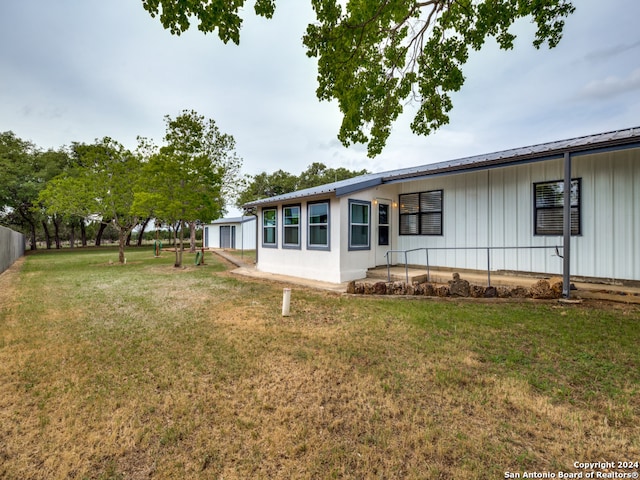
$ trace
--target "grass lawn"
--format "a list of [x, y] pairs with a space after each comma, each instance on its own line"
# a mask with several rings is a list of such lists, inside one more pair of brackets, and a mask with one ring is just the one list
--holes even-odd
[[150, 248], [127, 250], [127, 265], [118, 265], [115, 249], [93, 249], [37, 253], [0, 277], [0, 479], [326, 479], [480, 479], [505, 478], [507, 472], [589, 472], [574, 468], [574, 462], [640, 461], [640, 307], [619, 304], [497, 303], [401, 298], [349, 297], [292, 286], [291, 317], [281, 317], [282, 285], [235, 277], [209, 253], [206, 266], [194, 267], [193, 256], [185, 255], [185, 269], [175, 269], [171, 252], [155, 259]]

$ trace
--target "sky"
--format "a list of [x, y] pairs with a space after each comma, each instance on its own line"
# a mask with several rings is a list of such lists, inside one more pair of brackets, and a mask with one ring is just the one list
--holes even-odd
[[138, 136], [148, 137], [160, 146], [165, 132], [165, 114], [174, 118], [187, 109], [215, 120], [221, 131], [236, 138], [236, 153], [242, 160], [242, 172], [250, 175], [282, 169], [297, 175], [315, 161], [331, 167], [378, 172], [616, 130], [640, 126], [640, 2], [636, 0], [575, 0], [576, 12], [567, 19], [564, 36], [557, 48], [536, 50], [532, 45], [534, 29], [528, 20], [517, 24], [514, 32], [519, 35], [514, 51], [500, 51], [492, 40], [478, 52], [473, 52], [463, 71], [467, 79], [461, 91], [454, 94], [450, 123], [429, 137], [417, 136], [409, 130], [415, 106], [408, 105], [395, 125], [383, 153], [370, 160], [363, 145], [346, 148], [336, 139], [342, 117], [336, 102], [321, 102], [315, 97], [317, 70], [315, 60], [307, 57], [301, 39], [307, 24], [315, 19], [310, 0], [278, 0], [274, 18], [269, 20], [254, 16], [252, 1], [248, 2], [239, 46], [221, 43], [216, 33], [205, 35], [194, 27], [181, 36], [173, 36], [145, 11], [140, 0], [3, 0], [0, 5], [0, 132], [9, 130], [44, 150], [109, 136], [133, 150]]

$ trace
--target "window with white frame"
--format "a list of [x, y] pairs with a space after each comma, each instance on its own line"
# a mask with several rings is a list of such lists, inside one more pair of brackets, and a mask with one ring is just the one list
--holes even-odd
[[283, 206], [283, 239], [282, 244], [284, 248], [300, 248], [300, 205]]
[[349, 200], [349, 250], [361, 250], [370, 248], [370, 212], [371, 206], [370, 202], [354, 200]]
[[[534, 183], [534, 231], [535, 235], [563, 235], [564, 196], [564, 180], [557, 181]], [[571, 179], [570, 203], [571, 235], [581, 235], [581, 179]]]
[[327, 250], [330, 248], [329, 239], [329, 202], [325, 201], [323, 202], [315, 202], [307, 204], [308, 230], [307, 248], [311, 249], [318, 249]]
[[443, 235], [443, 190], [432, 190], [434, 191], [419, 192], [399, 195], [400, 212], [399, 210], [400, 226], [399, 231], [400, 235]]
[[262, 209], [262, 243], [264, 247], [277, 247], [277, 209], [275, 208]]

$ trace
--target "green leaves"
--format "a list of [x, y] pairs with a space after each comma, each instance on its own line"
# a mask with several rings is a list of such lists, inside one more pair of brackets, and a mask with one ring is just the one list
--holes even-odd
[[179, 220], [208, 222], [221, 217], [225, 207], [225, 197], [234, 193], [241, 162], [235, 155], [235, 141], [231, 135], [221, 133], [214, 121], [206, 119], [194, 111], [184, 111], [177, 118], [165, 117], [166, 124], [165, 145], [150, 155], [143, 168], [143, 176], [137, 189], [135, 206], [136, 210], [152, 209], [151, 215], [168, 222], [175, 222]]
[[[515, 21], [529, 17], [538, 27], [532, 44], [537, 48], [547, 42], [552, 49], [561, 39], [565, 18], [575, 11], [571, 0], [347, 0], [310, 0], [318, 21], [308, 26], [303, 41], [308, 56], [318, 58], [318, 99], [338, 102], [343, 118], [338, 137], [345, 146], [355, 143], [367, 143], [369, 157], [379, 154], [384, 147], [392, 126], [407, 103], [417, 103], [419, 107], [411, 126], [414, 133], [428, 135], [449, 121], [448, 113], [453, 107], [449, 93], [458, 91], [464, 83], [462, 68], [469, 55], [468, 49], [480, 50], [487, 38], [494, 37], [502, 49], [512, 49], [516, 37], [510, 30]], [[159, 14], [161, 23], [174, 34], [179, 34], [189, 28], [191, 19], [199, 19], [198, 28], [205, 33], [217, 30], [221, 41], [239, 43], [242, 20], [239, 14], [245, 0], [143, 0], [143, 7], [155, 17]], [[257, 14], [270, 19], [275, 9], [275, 0], [256, 0], [254, 9]]]
[[136, 216], [130, 212], [133, 201], [133, 191], [139, 175], [139, 159], [120, 144], [106, 136], [92, 144], [73, 144], [72, 149], [76, 164], [48, 182], [46, 187], [41, 193], [39, 199], [49, 214], [62, 214], [84, 218], [92, 216], [113, 219], [118, 227], [133, 228], [137, 222]]
[[494, 37], [502, 49], [512, 49], [516, 37], [509, 30], [516, 20], [531, 16], [538, 27], [533, 44], [538, 47], [546, 41], [552, 48], [561, 39], [563, 19], [575, 10], [569, 0], [488, 0], [480, 1], [462, 0], [455, 2], [440, 0], [421, 2], [402, 0], [381, 2], [374, 0], [350, 0], [344, 13], [335, 0], [313, 0], [318, 24], [310, 25], [303, 40], [309, 56], [317, 57], [319, 70], [317, 95], [320, 100], [337, 100], [343, 117], [338, 137], [344, 144], [367, 143], [369, 156], [376, 156], [384, 148], [392, 125], [408, 102], [419, 103], [419, 108], [411, 126], [414, 133], [428, 135], [449, 121], [448, 113], [453, 108], [450, 93], [460, 90], [465, 80], [462, 69], [469, 56], [469, 48], [479, 50], [488, 37]]
[[[218, 36], [225, 44], [230, 41], [239, 45], [242, 19], [238, 13], [244, 5], [244, 0], [153, 0], [142, 0], [143, 6], [154, 18], [158, 16], [164, 28], [169, 30], [173, 35], [179, 35], [187, 30], [194, 18], [198, 20], [198, 29], [206, 34], [218, 30]], [[275, 0], [256, 0], [254, 10], [257, 15], [269, 18], [273, 16], [275, 9]]]

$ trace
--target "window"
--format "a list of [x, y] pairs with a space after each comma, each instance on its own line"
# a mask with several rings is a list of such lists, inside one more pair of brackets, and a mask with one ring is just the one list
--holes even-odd
[[361, 201], [349, 200], [349, 250], [370, 249], [370, 203]]
[[308, 249], [329, 249], [329, 202], [320, 202], [316, 203], [308, 203]]
[[[534, 229], [535, 235], [563, 235], [564, 181], [543, 182], [534, 184]], [[571, 179], [571, 206], [570, 210], [571, 222], [571, 235], [581, 235], [581, 215], [580, 211], [581, 195], [581, 179]]]
[[443, 190], [435, 190], [433, 191], [422, 192], [407, 194], [403, 194], [399, 196], [400, 210], [400, 235], [442, 235], [443, 215]]
[[378, 245], [383, 246], [389, 246], [389, 204], [383, 203], [378, 203]]
[[263, 229], [262, 242], [264, 247], [277, 247], [277, 240], [276, 236], [277, 228], [277, 209], [273, 208], [274, 209], [263, 209], [262, 213], [263, 219]]
[[283, 247], [288, 248], [300, 248], [300, 205], [296, 205], [292, 206], [283, 206]]

